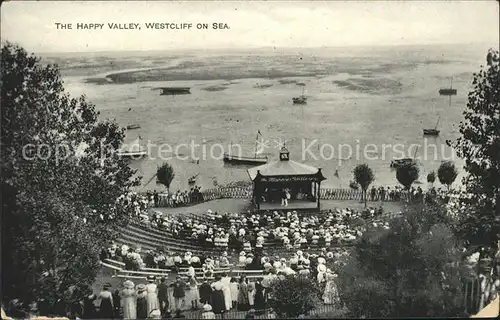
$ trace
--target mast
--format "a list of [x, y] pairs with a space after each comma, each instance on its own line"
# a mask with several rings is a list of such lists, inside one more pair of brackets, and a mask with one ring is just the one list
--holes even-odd
[[436, 124], [435, 129], [436, 130], [440, 120], [440, 116], [439, 116]]
[[413, 159], [415, 159], [417, 151], [418, 151], [418, 144], [414, 154]]
[[255, 158], [257, 158], [257, 151], [258, 143], [259, 133], [257, 133], [255, 145]]

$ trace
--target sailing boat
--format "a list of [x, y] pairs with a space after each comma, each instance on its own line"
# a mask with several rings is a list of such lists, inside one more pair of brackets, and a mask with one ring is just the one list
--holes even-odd
[[303, 88], [302, 95], [301, 95], [298, 97], [294, 97], [292, 98], [293, 104], [307, 104], [307, 98], [304, 94], [305, 88], [303, 85]]
[[457, 95], [457, 89], [453, 89], [452, 86], [452, 81], [453, 79], [451, 77], [451, 81], [450, 88], [442, 88], [439, 90], [439, 94], [441, 95], [450, 96], [450, 100], [452, 95]]
[[423, 134], [425, 135], [434, 136], [438, 136], [440, 132], [440, 130], [437, 130], [437, 127], [439, 123], [440, 119], [440, 117], [438, 117], [437, 124], [436, 122], [435, 128], [431, 129], [423, 129]]
[[400, 167], [411, 164], [416, 164], [416, 160], [415, 159], [418, 149], [418, 147], [417, 147], [413, 156], [413, 158], [405, 158], [392, 160], [390, 164], [390, 167], [396, 169], [399, 167]]
[[261, 135], [260, 131], [258, 131], [256, 139], [255, 153], [254, 157], [244, 157], [230, 154], [232, 153], [224, 153], [223, 157], [223, 161], [227, 163], [240, 164], [263, 164], [267, 163], [268, 159], [266, 156], [262, 157], [262, 156], [257, 157], [257, 149], [259, 136]]
[[130, 144], [128, 145], [123, 145], [118, 151], [118, 156], [125, 158], [134, 159], [138, 159], [143, 157], [143, 156], [147, 155], [147, 151], [145, 147], [142, 146], [140, 142], [141, 138], [140, 136]]
[[199, 173], [193, 176], [188, 179], [188, 184], [194, 184], [196, 181], [196, 179], [199, 174]]

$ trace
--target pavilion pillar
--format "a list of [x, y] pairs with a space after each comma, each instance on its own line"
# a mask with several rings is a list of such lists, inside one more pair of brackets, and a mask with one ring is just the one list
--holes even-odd
[[320, 209], [320, 186], [321, 182], [319, 179], [318, 183], [317, 198], [317, 208]]

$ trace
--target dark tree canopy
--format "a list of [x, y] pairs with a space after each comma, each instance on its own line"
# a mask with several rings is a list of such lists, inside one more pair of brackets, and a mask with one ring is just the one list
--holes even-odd
[[354, 177], [355, 182], [360, 185], [363, 192], [364, 197], [365, 201], [365, 205], [366, 207], [367, 195], [366, 197], [367, 190], [370, 185], [375, 179], [373, 172], [370, 167], [366, 164], [359, 164], [361, 165], [357, 165], [353, 171]]
[[435, 182], [436, 176], [436, 175], [434, 171], [430, 172], [427, 176], [427, 182], [432, 184], [433, 183]]
[[462, 281], [459, 268], [452, 267], [452, 263], [459, 261], [457, 241], [450, 228], [444, 210], [437, 207], [412, 207], [400, 217], [389, 221], [389, 229], [379, 226], [370, 227], [355, 246], [354, 251], [339, 276], [340, 296], [353, 317], [407, 317], [458, 316], [463, 309], [462, 301]]
[[466, 208], [460, 212], [461, 226], [461, 233], [471, 246], [478, 246], [492, 249], [496, 248], [500, 235], [500, 80], [499, 51], [491, 49], [488, 53], [486, 67], [481, 66], [479, 73], [475, 73], [472, 81], [473, 89], [469, 92], [467, 106], [463, 114], [465, 119], [460, 125], [460, 131], [461, 137], [453, 143], [458, 155], [465, 160], [466, 177], [462, 180], [467, 192], [461, 198], [461, 207]]
[[2, 228], [2, 299], [18, 298], [25, 301], [42, 297], [52, 304], [60, 298], [68, 298], [66, 292], [74, 289], [82, 294], [93, 283], [98, 267], [98, 255], [101, 248], [116, 236], [117, 226], [127, 224], [130, 206], [117, 203], [117, 199], [139, 183], [131, 178], [136, 173], [115, 154], [123, 141], [124, 131], [115, 122], [99, 121], [95, 108], [82, 97], [74, 99], [64, 92], [63, 84], [57, 66], [43, 66], [38, 58], [15, 45], [7, 43], [2, 46], [1, 91], [1, 162], [2, 206], [3, 221]]
[[175, 174], [172, 166], [166, 162], [165, 161], [162, 165], [157, 168], [157, 178], [158, 182], [162, 184], [168, 189], [170, 188], [170, 185], [173, 180], [175, 176]]
[[458, 172], [453, 162], [449, 161], [444, 161], [446, 162], [442, 162], [438, 170], [438, 177], [440, 182], [448, 187], [448, 190], [451, 186], [451, 185], [455, 180], [458, 174]]
[[419, 178], [419, 169], [417, 165], [417, 164], [412, 162], [412, 163], [403, 164], [403, 165], [397, 167], [396, 172], [396, 177], [400, 184], [401, 183], [406, 189], [410, 189], [412, 184]]

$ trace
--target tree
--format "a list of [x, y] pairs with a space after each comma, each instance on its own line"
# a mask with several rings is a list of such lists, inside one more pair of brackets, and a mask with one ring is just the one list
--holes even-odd
[[282, 280], [278, 280], [271, 282], [269, 304], [279, 318], [296, 318], [302, 315], [306, 315], [316, 307], [320, 301], [321, 293], [316, 282], [306, 277], [298, 276], [287, 276]]
[[43, 297], [52, 308], [59, 299], [66, 299], [68, 291], [79, 292], [82, 296], [90, 288], [98, 270], [98, 258], [101, 248], [117, 237], [117, 229], [129, 222], [130, 204], [117, 203], [117, 199], [139, 183], [139, 178], [131, 179], [135, 173], [116, 153], [124, 139], [124, 130], [112, 121], [99, 121], [95, 107], [82, 97], [75, 99], [65, 93], [57, 66], [41, 66], [39, 58], [10, 42], [2, 45], [1, 92], [2, 105], [1, 120], [1, 153], [0, 157], [2, 194], [2, 241], [5, 245], [2, 249], [2, 295], [4, 300], [19, 298], [26, 303]]
[[389, 221], [389, 229], [379, 226], [370, 227], [355, 246], [346, 264], [339, 273], [339, 292], [342, 300], [350, 312], [349, 317], [378, 317], [382, 318], [397, 317], [432, 317], [459, 316], [463, 310], [463, 291], [460, 268], [454, 267], [459, 260], [457, 240], [449, 226], [449, 221], [443, 208], [418, 206], [409, 208], [402, 216]]
[[396, 177], [399, 182], [408, 190], [410, 189], [412, 184], [419, 178], [419, 169], [416, 163], [412, 162], [412, 163], [403, 164], [403, 165], [397, 167], [396, 172]]
[[435, 182], [436, 176], [434, 171], [430, 172], [427, 176], [427, 182], [431, 184], [433, 184]]
[[166, 187], [168, 192], [171, 183], [173, 180], [175, 176], [175, 174], [171, 165], [166, 162], [165, 161], [162, 165], [157, 168], [157, 177], [158, 181]]
[[366, 164], [359, 164], [361, 165], [357, 165], [353, 171], [354, 177], [355, 182], [359, 184], [361, 187], [363, 194], [365, 205], [366, 208], [367, 204], [367, 190], [370, 185], [375, 179], [374, 175], [370, 167]]
[[438, 170], [438, 175], [439, 181], [443, 184], [447, 186], [448, 190], [450, 189], [451, 185], [455, 180], [458, 174], [457, 170], [453, 162], [449, 161], [444, 161], [446, 162], [442, 162]]
[[457, 231], [470, 247], [480, 251], [480, 262], [492, 259], [498, 249], [497, 243], [500, 239], [500, 77], [499, 54], [498, 50], [490, 49], [487, 56], [487, 65], [474, 74], [472, 83], [473, 89], [469, 92], [467, 106], [463, 113], [465, 120], [460, 123], [460, 137], [456, 142], [447, 141], [457, 150], [457, 155], [465, 160], [465, 167], [466, 175], [462, 181], [466, 191], [461, 194], [459, 204], [456, 209], [459, 220]]

